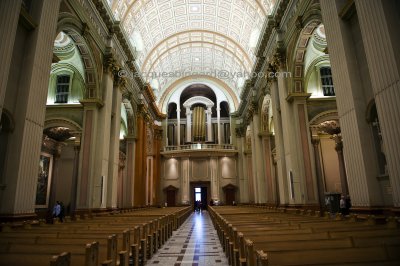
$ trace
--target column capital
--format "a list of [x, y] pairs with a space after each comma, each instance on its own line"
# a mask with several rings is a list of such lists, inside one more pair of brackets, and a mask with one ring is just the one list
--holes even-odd
[[245, 136], [246, 132], [246, 128], [242, 126], [241, 127], [237, 127], [235, 130], [236, 136], [240, 138]]
[[88, 108], [93, 107], [99, 108], [103, 107], [104, 103], [100, 99], [94, 98], [96, 99], [84, 99], [80, 100], [80, 102], [85, 108], [90, 107]]
[[117, 74], [114, 74], [114, 88], [119, 89], [122, 93], [126, 93], [125, 90], [126, 92], [127, 81], [125, 77], [122, 77]]
[[336, 134], [332, 135], [331, 140], [332, 138], [335, 142], [335, 150], [338, 152], [342, 152], [343, 148], [343, 143], [341, 134], [339, 133], [340, 134]]
[[104, 56], [103, 63], [103, 72], [106, 73], [111, 74], [118, 71], [119, 70], [119, 66], [118, 68], [117, 63], [112, 53], [108, 53]]
[[268, 71], [271, 72], [276, 72], [285, 67], [286, 65], [286, 56], [284, 52], [278, 49], [277, 49], [272, 57], [269, 67]]
[[75, 136], [74, 143], [74, 148], [76, 148], [80, 149], [81, 142], [82, 132], [80, 131], [71, 131], [70, 133], [74, 138]]

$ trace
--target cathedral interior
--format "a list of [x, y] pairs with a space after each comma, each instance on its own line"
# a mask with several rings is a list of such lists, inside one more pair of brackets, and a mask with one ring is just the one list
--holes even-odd
[[[254, 251], [255, 260], [250, 259], [224, 242], [224, 237], [230, 229], [225, 220], [236, 212], [251, 216], [262, 210], [275, 215], [309, 213], [338, 220], [357, 219], [398, 227], [400, 208], [400, 1], [390, 0], [1, 0], [0, 6], [0, 220], [3, 232], [19, 226], [54, 223], [54, 206], [61, 201], [64, 216], [73, 219], [113, 213], [158, 212], [160, 229], [157, 241], [164, 243], [174, 230], [190, 230], [186, 219], [201, 200], [206, 225], [216, 229], [227, 259], [199, 263], [205, 265], [287, 265], [276, 263], [264, 264], [266, 254]], [[141, 246], [136, 257], [139, 265], [154, 251], [150, 247], [145, 254]], [[0, 231], [0, 261], [13, 252], [2, 248], [4, 242]], [[399, 265], [400, 258], [393, 255], [391, 263], [374, 265]], [[114, 265], [133, 265], [120, 258]], [[173, 222], [164, 222], [164, 217], [173, 217]], [[350, 261], [339, 265], [360, 265]]]

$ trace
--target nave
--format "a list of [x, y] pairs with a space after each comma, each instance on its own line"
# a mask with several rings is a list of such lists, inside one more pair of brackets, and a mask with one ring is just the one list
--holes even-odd
[[229, 265], [219, 241], [217, 233], [211, 221], [209, 213], [205, 210], [200, 213], [196, 212], [191, 215], [187, 220], [173, 235], [163, 247], [146, 265], [161, 265], [165, 266], [172, 265], [191, 265], [195, 266], [200, 265], [211, 265], [222, 266]]

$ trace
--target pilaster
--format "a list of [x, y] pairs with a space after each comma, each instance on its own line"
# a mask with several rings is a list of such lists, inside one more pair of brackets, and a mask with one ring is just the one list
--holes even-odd
[[283, 134], [282, 118], [279, 99], [279, 91], [277, 81], [273, 80], [271, 84], [271, 101], [274, 117], [275, 140], [276, 150], [276, 159], [277, 175], [278, 185], [277, 183], [280, 198], [279, 199], [279, 203], [284, 204], [288, 204], [289, 202], [288, 180], [287, 176], [285, 156], [285, 144]]
[[[2, 40], [0, 43], [0, 58], [2, 58], [2, 61], [0, 65], [0, 114], [2, 113], [3, 105], [4, 101], [11, 62], [15, 40], [19, 17], [21, 9], [21, 4], [22, 0], [5, 0], [0, 2], [0, 35]], [[0, 118], [1, 121], [1, 115]]]
[[[38, 179], [38, 165], [42, 140], [46, 97], [52, 59], [52, 51], [56, 29], [60, 0], [45, 2], [38, 0], [32, 8], [31, 15], [39, 26], [30, 33], [24, 44], [24, 51], [17, 51], [24, 54], [19, 67], [21, 73], [18, 81], [18, 90], [14, 115], [15, 121], [15, 128], [8, 140], [9, 150], [6, 161], [7, 168], [4, 172], [4, 179], [5, 187], [0, 200], [0, 213], [6, 215], [30, 215], [34, 213], [35, 205], [35, 196]], [[5, 60], [0, 68], [0, 105], [2, 106], [4, 99], [4, 89], [7, 84], [7, 80], [11, 58], [12, 47], [15, 47], [14, 42], [21, 1], [12, 1], [2, 1], [0, 14], [1, 26], [0, 31], [5, 38], [0, 47], [1, 58]], [[13, 87], [8, 89], [17, 89]]]
[[[330, 52], [330, 58], [338, 111], [341, 128], [341, 134], [343, 138], [343, 150], [346, 167], [346, 171], [348, 178], [348, 184], [353, 206], [358, 207], [383, 206], [383, 200], [380, 189], [380, 185], [376, 176], [378, 172], [374, 151], [372, 134], [366, 134], [371, 130], [365, 118], [365, 113], [367, 109], [364, 92], [363, 81], [366, 77], [363, 77], [360, 72], [358, 59], [356, 53], [352, 27], [349, 22], [342, 20], [338, 15], [342, 7], [340, 1], [320, 0], [321, 10]], [[373, 26], [369, 30], [376, 30]], [[373, 38], [378, 38], [375, 34]], [[367, 45], [364, 40], [363, 45]]]
[[120, 138], [121, 113], [122, 91], [125, 85], [125, 82], [121, 77], [115, 76], [114, 80], [112, 96], [111, 121], [110, 133], [109, 156], [108, 174], [107, 191], [107, 208], [116, 208], [117, 206], [118, 178], [119, 160]]
[[185, 157], [181, 159], [181, 184], [182, 193], [181, 191], [181, 203], [184, 204], [189, 204], [191, 200], [190, 197], [190, 184], [189, 171], [190, 161], [188, 157]]
[[391, 185], [393, 192], [393, 205], [400, 208], [400, 149], [399, 127], [400, 117], [400, 81], [400, 56], [399, 49], [400, 43], [398, 30], [400, 26], [399, 17], [399, 13], [400, 5], [398, 1], [355, 1], [364, 47], [366, 57], [378, 114], [389, 175]]
[[135, 206], [134, 205], [135, 178], [136, 166], [136, 138], [133, 136], [129, 135], [125, 137], [126, 143], [126, 173], [124, 181], [123, 194], [124, 195], [123, 202], [123, 207], [127, 208]]
[[254, 166], [255, 172], [254, 176], [256, 181], [255, 184], [255, 188], [257, 191], [258, 199], [258, 203], [266, 203], [266, 192], [267, 188], [266, 186], [265, 163], [265, 159], [263, 149], [262, 150], [263, 144], [262, 139], [259, 135], [260, 131], [260, 122], [258, 112], [256, 109], [253, 115], [252, 127], [252, 132], [254, 143], [253, 155], [252, 158], [255, 162]]

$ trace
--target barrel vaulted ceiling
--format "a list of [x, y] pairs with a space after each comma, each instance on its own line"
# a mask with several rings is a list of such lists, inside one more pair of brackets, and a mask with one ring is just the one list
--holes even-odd
[[[156, 95], [161, 95], [169, 85], [182, 77], [182, 73], [189, 74], [210, 74], [226, 83], [239, 95], [244, 79], [238, 74], [233, 78], [232, 74], [250, 72], [255, 61], [255, 47], [265, 19], [271, 12], [276, 0], [107, 0], [116, 20], [120, 21], [130, 38], [132, 45], [136, 48], [138, 56], [136, 61], [146, 80], [151, 83]], [[179, 73], [181, 74], [167, 75], [161, 73], [172, 73]], [[233, 73], [227, 77], [227, 73]]]

